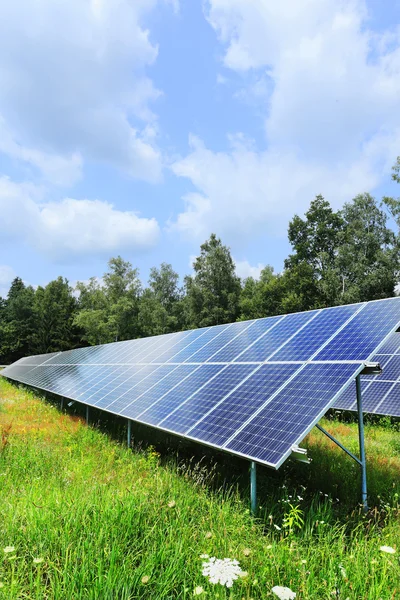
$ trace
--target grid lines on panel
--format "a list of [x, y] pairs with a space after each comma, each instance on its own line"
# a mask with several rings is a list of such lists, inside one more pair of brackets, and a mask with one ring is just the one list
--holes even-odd
[[279, 465], [280, 459], [291, 451], [292, 445], [297, 442], [329, 405], [339, 391], [359, 369], [355, 364], [310, 364], [300, 371], [247, 425], [226, 445], [227, 449], [251, 456], [275, 466]]

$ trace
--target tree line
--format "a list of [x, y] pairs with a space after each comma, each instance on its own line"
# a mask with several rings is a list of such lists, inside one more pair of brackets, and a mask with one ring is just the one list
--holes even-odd
[[[193, 265], [193, 274], [185, 277], [181, 286], [178, 275], [170, 264], [164, 263], [151, 269], [147, 286], [143, 287], [136, 268], [119, 256], [109, 259], [108, 269], [101, 280], [93, 276], [88, 283], [79, 282], [74, 290], [66, 278], [60, 277], [36, 289], [26, 284], [18, 276], [13, 280], [6, 298], [0, 298], [0, 364], [8, 364], [24, 356], [155, 335], [230, 322], [394, 296], [399, 279], [400, 259], [400, 199], [384, 197], [380, 203], [366, 192], [357, 196], [336, 212], [320, 194], [312, 201], [303, 218], [295, 214], [288, 227], [288, 238], [293, 252], [286, 258], [282, 273], [276, 273], [268, 264], [262, 271], [259, 279], [249, 277], [242, 280], [237, 276], [229, 248], [214, 234], [200, 246], [200, 252]], [[400, 184], [400, 156], [393, 168], [392, 178]]]

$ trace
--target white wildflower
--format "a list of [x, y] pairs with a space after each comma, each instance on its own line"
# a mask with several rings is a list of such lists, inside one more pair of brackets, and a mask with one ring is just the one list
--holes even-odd
[[272, 592], [281, 600], [294, 600], [296, 597], [296, 593], [291, 590], [290, 588], [286, 587], [279, 586], [275, 586], [272, 588]]
[[277, 526], [279, 525], [274, 524], [274, 527], [279, 531], [281, 531], [281, 527]]
[[300, 501], [304, 500], [302, 499], [304, 498], [299, 495], [297, 495], [298, 500]]
[[45, 561], [44, 560], [44, 559], [40, 557], [41, 558], [34, 558], [33, 560], [33, 564], [39, 564]]
[[209, 578], [210, 583], [216, 584], [219, 583], [228, 588], [232, 587], [234, 580], [238, 579], [238, 577], [242, 575], [242, 571], [237, 560], [228, 558], [222, 559], [218, 559], [212, 556], [207, 562], [203, 562], [203, 568], [202, 573], [204, 576]]
[[208, 559], [209, 557], [209, 555], [207, 554], [201, 554], [200, 557], [202, 559]]
[[15, 547], [13, 546], [7, 546], [3, 549], [4, 553], [11, 553], [15, 551]]
[[204, 590], [201, 586], [196, 586], [198, 587], [195, 587], [193, 594], [194, 596], [198, 596], [202, 594], [203, 594]]
[[380, 551], [390, 554], [395, 554], [396, 550], [393, 548], [389, 546], [381, 546], [380, 549]]

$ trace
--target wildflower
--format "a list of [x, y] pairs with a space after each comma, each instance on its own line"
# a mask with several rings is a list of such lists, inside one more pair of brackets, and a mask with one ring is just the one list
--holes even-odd
[[7, 546], [3, 549], [4, 553], [11, 553], [15, 551], [15, 547], [13, 546]]
[[212, 536], [212, 532], [208, 532], [205, 534], [205, 538], [207, 539], [210, 539]]
[[304, 498], [299, 495], [297, 495], [298, 500], [300, 501], [304, 500], [302, 499]]
[[241, 571], [241, 573], [239, 573], [239, 577], [242, 578], [244, 578], [248, 576], [248, 572], [246, 571]]
[[268, 545], [266, 548], [267, 550], [272, 549], [273, 546], [272, 545]]
[[195, 587], [193, 594], [194, 596], [198, 596], [202, 594], [204, 591], [204, 589], [200, 586], [196, 586], [198, 587]]
[[395, 549], [389, 546], [381, 546], [380, 549], [380, 551], [390, 554], [394, 554], [396, 551]]
[[201, 554], [200, 557], [201, 559], [205, 559], [209, 558], [209, 555], [207, 554]]
[[251, 554], [251, 550], [249, 548], [245, 548], [243, 551], [244, 556], [248, 557]]
[[242, 571], [237, 560], [228, 558], [222, 559], [218, 559], [214, 557], [211, 557], [208, 562], [203, 562], [203, 567], [202, 574], [209, 578], [210, 583], [214, 584], [218, 583], [231, 589], [234, 581], [242, 574]]
[[279, 531], [281, 531], [281, 527], [277, 526], [279, 525], [274, 524], [274, 527]]
[[143, 576], [141, 580], [141, 581], [143, 584], [147, 584], [149, 581], [150, 577], [148, 576]]
[[275, 586], [272, 588], [272, 592], [281, 600], [294, 600], [296, 597], [296, 593], [291, 590], [290, 588], [286, 587], [279, 586]]
[[302, 564], [306, 564], [308, 562], [304, 559], [302, 560], [301, 561]]
[[33, 560], [33, 564], [39, 564], [43, 562], [45, 560], [42, 558], [34, 558]]
[[176, 502], [172, 500], [172, 501], [169, 502], [168, 505], [169, 508], [174, 508], [176, 506]]

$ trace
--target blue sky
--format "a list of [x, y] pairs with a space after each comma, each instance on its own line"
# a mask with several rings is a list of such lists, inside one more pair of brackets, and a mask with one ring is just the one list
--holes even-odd
[[289, 251], [286, 235], [287, 225], [294, 213], [302, 214], [316, 194], [322, 193], [336, 209], [360, 192], [399, 195], [399, 189], [390, 179], [390, 169], [400, 151], [400, 3], [392, 0], [281, 0], [72, 0], [18, 0], [0, 5], [0, 295], [5, 294], [15, 274], [34, 285], [44, 284], [61, 274], [73, 282], [104, 274], [108, 258], [119, 254], [132, 262], [146, 282], [149, 268], [169, 261], [182, 276], [190, 271], [190, 262], [211, 232], [216, 232], [231, 248], [240, 276], [257, 275], [262, 265], [271, 264], [279, 271]]

